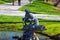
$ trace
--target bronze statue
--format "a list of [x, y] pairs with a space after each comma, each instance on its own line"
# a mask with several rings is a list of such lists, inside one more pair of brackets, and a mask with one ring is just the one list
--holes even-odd
[[[23, 17], [23, 20], [25, 24], [24, 25], [24, 29], [23, 27], [24, 31], [22, 39], [23, 37], [23, 39], [26, 38], [26, 40], [34, 39], [33, 38], [33, 36], [35, 32], [35, 30], [39, 30], [41, 33], [44, 29], [45, 31], [45, 26], [41, 25], [39, 25], [38, 19], [32, 15], [33, 13], [28, 11], [26, 8], [25, 12], [26, 12], [24, 19]], [[30, 22], [29, 23], [29, 24], [26, 23]]]
[[[48, 37], [53, 40], [60, 40], [60, 34], [58, 34], [53, 36], [49, 36], [49, 35], [42, 32], [43, 31], [46, 29], [45, 26], [41, 25], [39, 25], [39, 22], [37, 18], [36, 19], [33, 15], [32, 16], [33, 12], [31, 12], [26, 9], [25, 11], [26, 13], [24, 18], [23, 19], [24, 26], [23, 29], [23, 36], [19, 37], [15, 36], [16, 37], [12, 37], [19, 40], [49, 40], [46, 38], [41, 37], [43, 38], [39, 38], [38, 35], [37, 37], [35, 33], [37, 33]], [[40, 32], [35, 32], [36, 30]]]

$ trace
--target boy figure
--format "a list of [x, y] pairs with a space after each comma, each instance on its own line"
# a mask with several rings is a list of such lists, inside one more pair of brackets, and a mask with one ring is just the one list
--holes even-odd
[[[41, 31], [45, 30], [44, 26], [40, 25], [39, 24], [38, 19], [37, 21], [36, 16], [35, 18], [32, 14], [32, 12], [29, 12], [26, 8], [25, 12], [26, 12], [24, 19], [23, 17], [24, 25], [23, 29], [24, 29], [23, 35], [23, 39], [26, 40], [34, 40], [32, 39], [37, 40], [38, 40], [40, 39], [36, 36], [35, 31], [36, 30], [40, 30]], [[26, 23], [30, 22], [29, 23], [29, 24]]]

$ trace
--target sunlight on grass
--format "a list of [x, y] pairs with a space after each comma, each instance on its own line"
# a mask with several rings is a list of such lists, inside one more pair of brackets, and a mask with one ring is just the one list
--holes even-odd
[[[9, 30], [10, 29], [15, 29], [15, 31], [19, 31], [18, 30], [20, 31], [23, 27], [24, 24], [22, 18], [24, 17], [12, 16], [0, 16], [0, 22], [23, 22], [21, 23], [10, 23], [12, 24], [8, 23], [0, 24], [0, 28], [6, 28]], [[46, 33], [50, 35], [55, 35], [59, 33], [60, 33], [60, 21], [56, 20], [51, 20], [43, 19], [39, 19], [40, 23], [39, 21], [40, 25], [44, 25], [47, 29], [48, 30], [44, 30], [44, 33]], [[0, 30], [1, 30], [2, 29], [0, 29]]]
[[43, 22], [39, 23], [46, 26], [45, 27], [48, 29], [44, 31], [46, 33], [50, 35], [55, 35], [59, 33], [60, 33], [60, 22]]
[[19, 9], [20, 11], [24, 11], [27, 7], [31, 12], [35, 12], [39, 14], [47, 14], [56, 15], [60, 15], [60, 12], [56, 10], [54, 6], [49, 3], [38, 1], [37, 0], [32, 3], [24, 6]]
[[21, 17], [17, 16], [0, 16], [0, 22], [21, 22], [22, 21], [22, 17], [20, 16]]
[[0, 0], [0, 4], [5, 4], [7, 2], [1, 1]]

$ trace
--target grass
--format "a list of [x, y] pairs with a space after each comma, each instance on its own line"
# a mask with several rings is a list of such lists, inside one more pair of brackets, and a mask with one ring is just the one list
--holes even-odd
[[[0, 4], [3, 4], [12, 2], [12, 0], [0, 0]], [[17, 0], [13, 0], [15, 1]]]
[[54, 6], [49, 3], [44, 2], [40, 1], [34, 1], [33, 3], [26, 5], [18, 9], [22, 11], [24, 11], [27, 7], [31, 12], [35, 12], [39, 14], [45, 14], [56, 15], [60, 15], [60, 12], [56, 10]]
[[[40, 20], [40, 24], [45, 26], [47, 29], [48, 30], [44, 30], [44, 33], [46, 33], [50, 35], [55, 35], [59, 33], [60, 33], [60, 21], [56, 21], [56, 22], [52, 20], [50, 21], [51, 20], [39, 19]], [[23, 26], [23, 23], [14, 23], [8, 24], [10, 23], [4, 23], [2, 24], [0, 23], [0, 30], [7, 30], [11, 31], [9, 30], [14, 31], [18, 31], [22, 30]], [[22, 20], [22, 17], [14, 16], [0, 16], [0, 22], [24, 22]]]
[[41, 22], [39, 23], [43, 25], [48, 29], [43, 32], [50, 35], [55, 35], [60, 33], [60, 22]]
[[22, 30], [23, 26], [23, 24], [21, 23], [17, 23], [13, 24], [15, 23], [8, 24], [10, 23], [6, 23], [4, 24], [0, 24], [0, 30], [5, 30], [14, 31], [18, 31]]
[[0, 16], [0, 22], [21, 22], [22, 21], [22, 17], [16, 16]]
[[[21, 23], [2, 23], [4, 24], [0, 23], [0, 27], [1, 29], [0, 30], [14, 30], [12, 31], [22, 30], [23, 26], [23, 24]], [[14, 16], [0, 16], [0, 22], [22, 22], [22, 18], [24, 17]]]
[[5, 4], [7, 2], [1, 1], [0, 0], [0, 4]]

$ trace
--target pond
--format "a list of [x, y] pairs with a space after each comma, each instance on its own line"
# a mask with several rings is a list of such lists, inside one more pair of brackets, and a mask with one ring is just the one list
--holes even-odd
[[[24, 34], [22, 32], [18, 32], [8, 31], [0, 31], [0, 40], [17, 40], [12, 38], [14, 36], [19, 36], [20, 37]], [[49, 38], [44, 36], [40, 35], [40, 38], [47, 38], [47, 40], [51, 40]]]
[[8, 31], [0, 31], [0, 40], [16, 40], [11, 37], [16, 36], [20, 36], [18, 37], [22, 36], [22, 32], [18, 32]]

